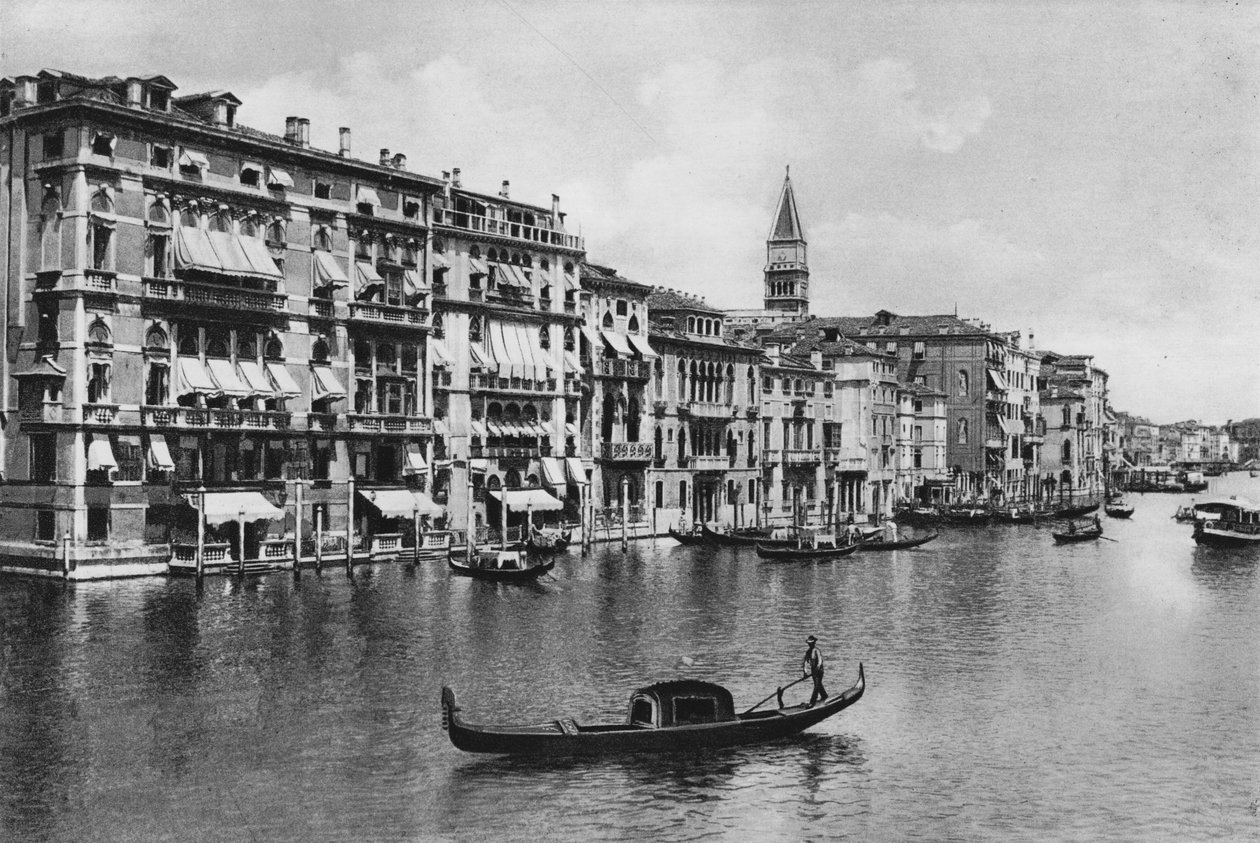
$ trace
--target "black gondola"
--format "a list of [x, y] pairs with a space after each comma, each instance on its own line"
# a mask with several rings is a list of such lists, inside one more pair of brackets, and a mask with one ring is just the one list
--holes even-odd
[[676, 531], [673, 527], [669, 527], [668, 532], [669, 536], [684, 546], [698, 546], [711, 544], [702, 532], [682, 533]]
[[1064, 507], [1054, 511], [1053, 517], [1060, 520], [1080, 517], [1095, 512], [1099, 509], [1099, 503], [1093, 501], [1093, 503]]
[[887, 541], [867, 540], [856, 546], [861, 552], [872, 551], [884, 551], [914, 548], [925, 544], [937, 538], [940, 533], [933, 531], [927, 535], [915, 538]]
[[568, 717], [530, 725], [478, 725], [464, 721], [453, 690], [445, 686], [441, 693], [442, 723], [455, 747], [462, 751], [540, 756], [601, 755], [617, 753], [686, 751], [764, 742], [784, 738], [804, 730], [858, 702], [865, 690], [864, 669], [860, 663], [858, 678], [852, 687], [815, 705], [782, 706], [776, 709], [756, 711], [757, 706], [737, 715], [730, 692], [717, 684], [695, 680], [665, 681], [636, 691], [631, 695], [628, 718], [625, 724], [582, 725]]
[[847, 556], [854, 553], [862, 546], [862, 542], [839, 545], [819, 546], [820, 542], [812, 541], [801, 545], [788, 547], [772, 546], [761, 544], [756, 545], [756, 553], [760, 558], [775, 561], [827, 561]]
[[723, 546], [746, 546], [771, 540], [772, 531], [768, 529], [752, 528], [741, 528], [725, 533], [717, 532], [702, 524], [700, 529], [708, 544]]
[[1126, 504], [1121, 500], [1117, 500], [1107, 503], [1104, 507], [1104, 511], [1108, 517], [1120, 519], [1128, 519], [1134, 514], [1134, 507]]
[[1056, 543], [1074, 543], [1097, 540], [1102, 537], [1103, 531], [1096, 518], [1094, 523], [1089, 526], [1077, 529], [1072, 525], [1065, 531], [1054, 531], [1052, 535]]
[[515, 545], [502, 550], [481, 550], [475, 552], [473, 564], [469, 565], [452, 557], [447, 562], [452, 571], [460, 575], [489, 580], [504, 581], [523, 581], [535, 579], [555, 567], [555, 557], [549, 557], [545, 561], [530, 565], [528, 549], [523, 545]]

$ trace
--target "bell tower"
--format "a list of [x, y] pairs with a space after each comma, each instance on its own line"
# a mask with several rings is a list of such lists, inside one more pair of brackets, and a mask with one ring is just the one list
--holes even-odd
[[764, 272], [765, 283], [764, 306], [767, 311], [792, 313], [802, 318], [809, 314], [809, 273], [806, 254], [806, 241], [803, 235], [788, 168], [785, 172], [785, 177], [775, 213], [772, 228], [767, 239], [767, 261]]

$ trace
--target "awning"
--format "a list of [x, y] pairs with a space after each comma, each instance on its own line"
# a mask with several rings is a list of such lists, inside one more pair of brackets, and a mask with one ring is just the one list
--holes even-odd
[[511, 510], [521, 511], [527, 509], [531, 509], [535, 511], [554, 511], [563, 509], [562, 502], [544, 490], [538, 489], [528, 489], [526, 490], [514, 490], [488, 491], [490, 496], [504, 503]]
[[446, 511], [433, 502], [428, 495], [407, 489], [362, 489], [357, 492], [361, 498], [376, 508], [383, 517], [391, 518], [410, 517], [416, 514], [423, 515], [441, 515]]
[[414, 270], [404, 270], [402, 279], [403, 293], [406, 298], [410, 300], [418, 294], [425, 286], [418, 272]]
[[479, 275], [483, 276], [488, 274], [488, 267], [486, 261], [480, 258], [474, 258], [470, 257], [468, 261], [469, 263], [469, 274], [473, 276]]
[[490, 351], [499, 365], [500, 374], [512, 378], [537, 379], [534, 372], [535, 366], [532, 357], [526, 358], [527, 351], [521, 347], [518, 326], [497, 322], [491, 322], [488, 327]]
[[[203, 516], [206, 524], [212, 526], [234, 521], [278, 520], [284, 518], [284, 511], [270, 503], [261, 493], [250, 491], [204, 493], [204, 501]], [[197, 507], [197, 494], [185, 496], [192, 506]]]
[[384, 280], [377, 272], [373, 264], [362, 262], [356, 262], [357, 285], [356, 298], [361, 298], [373, 288], [384, 286]]
[[359, 185], [356, 190], [356, 204], [369, 204], [375, 206], [381, 206], [381, 201], [374, 188], [362, 185]]
[[344, 398], [348, 395], [346, 390], [337, 379], [330, 367], [324, 366], [312, 366], [313, 380], [313, 400]]
[[210, 242], [208, 233], [202, 229], [179, 225], [175, 230], [175, 244], [174, 255], [177, 268], [219, 272], [223, 272], [223, 267]]
[[406, 444], [405, 459], [403, 470], [403, 474], [408, 475], [421, 474], [427, 472], [427, 466], [421, 446], [416, 442]]
[[269, 186], [279, 186], [291, 189], [294, 185], [293, 177], [284, 170], [274, 167], [270, 167], [267, 182]]
[[505, 431], [498, 421], [487, 421], [485, 427], [490, 436], [501, 436]]
[[255, 275], [279, 279], [284, 278], [264, 241], [258, 237], [240, 236], [237, 239]]
[[573, 422], [568, 422], [565, 426], [568, 435], [576, 437], [580, 435], [578, 427]]
[[437, 252], [432, 252], [430, 258], [430, 264], [434, 272], [443, 271], [450, 269], [450, 262], [443, 253]]
[[199, 394], [209, 397], [219, 397], [222, 392], [199, 359], [192, 357], [181, 357], [178, 361], [176, 392], [177, 396], [185, 396], [191, 394]]
[[337, 260], [330, 253], [321, 250], [317, 250], [313, 253], [315, 257], [315, 274], [317, 287], [331, 286], [336, 287], [345, 287], [349, 285], [349, 281]]
[[489, 461], [486, 459], [469, 459], [469, 470], [473, 473], [485, 473], [488, 471]]
[[523, 342], [526, 343], [534, 360], [538, 379], [543, 379], [549, 376], [555, 369], [550, 350], [542, 347], [540, 332], [531, 327], [522, 325], [518, 327]]
[[228, 232], [210, 231], [208, 235], [209, 242], [222, 267], [222, 271], [227, 274], [239, 276], [253, 276], [258, 274], [250, 262], [238, 237]]
[[627, 357], [633, 356], [633, 352], [629, 344], [625, 335], [612, 331], [602, 331], [601, 334], [606, 344], [618, 354]]
[[566, 371], [581, 374], [583, 370], [580, 361], [574, 351], [563, 351], [563, 358]]
[[566, 485], [566, 477], [564, 469], [559, 458], [553, 457], [541, 457], [541, 463], [545, 481], [548, 485], [555, 486], [562, 486]]
[[450, 431], [449, 426], [444, 419], [434, 418], [432, 421], [433, 430], [436, 435], [445, 436], [450, 435]]
[[149, 465], [152, 469], [162, 471], [171, 471], [175, 470], [175, 464], [170, 454], [168, 444], [164, 436], [155, 434], [150, 436], [150, 445], [148, 453]]
[[442, 341], [433, 337], [429, 337], [427, 346], [431, 363], [435, 366], [446, 367], [453, 364], [453, 360], [449, 352]]
[[1023, 435], [1024, 431], [1024, 426], [1022, 422], [999, 416], [998, 419], [1001, 426], [1008, 435], [1017, 436]]
[[113, 455], [108, 436], [97, 434], [92, 436], [87, 453], [87, 471], [117, 469], [117, 463]]
[[238, 375], [230, 360], [219, 358], [214, 358], [207, 361], [207, 367], [214, 382], [219, 386], [221, 393], [228, 396], [243, 397], [248, 397], [254, 394], [251, 389]]
[[473, 366], [495, 372], [498, 370], [498, 364], [494, 357], [488, 353], [483, 344], [472, 340], [469, 344], [469, 349]]
[[574, 457], [565, 457], [565, 464], [568, 471], [570, 482], [580, 485], [586, 485], [588, 481], [583, 464], [580, 458]]
[[517, 288], [523, 288], [528, 286], [519, 267], [509, 263], [497, 263], [492, 265], [495, 271], [495, 281], [501, 286], [507, 286]]
[[990, 368], [986, 370], [989, 378], [995, 388], [1001, 391], [1006, 391], [1008, 387], [1001, 373], [994, 369]]
[[209, 167], [208, 159], [204, 153], [191, 150], [183, 149], [178, 160], [178, 165], [182, 167], [195, 167], [201, 170], [207, 170]]
[[480, 420], [472, 419], [470, 422], [470, 428], [473, 434], [485, 438], [487, 435], [487, 431], [485, 423]]
[[242, 361], [238, 365], [242, 381], [250, 388], [252, 395], [261, 396], [277, 397], [277, 393], [273, 385], [258, 362], [252, 361]]
[[592, 327], [584, 325], [579, 329], [587, 341], [593, 355], [596, 349], [600, 346], [599, 332]]
[[650, 346], [648, 342], [647, 338], [633, 334], [629, 334], [628, 337], [630, 343], [638, 352], [641, 357], [645, 359], [654, 358], [658, 356]]
[[273, 380], [278, 393], [282, 398], [296, 398], [302, 394], [302, 390], [287, 370], [286, 365], [279, 363], [271, 362], [266, 364], [266, 370]]

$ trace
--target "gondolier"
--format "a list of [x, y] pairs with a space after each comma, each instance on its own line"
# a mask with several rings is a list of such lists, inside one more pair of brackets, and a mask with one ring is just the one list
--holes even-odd
[[802, 661], [802, 671], [805, 676], [811, 676], [813, 680], [813, 691], [811, 695], [810, 706], [814, 706], [819, 700], [826, 700], [828, 696], [823, 685], [824, 669], [824, 661], [822, 653], [816, 645], [817, 640], [815, 636], [811, 635], [807, 639], [807, 650]]

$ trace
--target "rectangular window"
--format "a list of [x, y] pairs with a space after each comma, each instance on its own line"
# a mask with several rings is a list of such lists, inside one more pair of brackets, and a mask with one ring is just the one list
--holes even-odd
[[37, 342], [42, 345], [54, 344], [59, 341], [58, 320], [59, 316], [58, 309], [58, 302], [54, 299], [42, 298], [37, 302], [38, 318]]
[[915, 341], [913, 347], [913, 351], [912, 355], [913, 359], [923, 359], [925, 356], [925, 343], [922, 341]]
[[923, 458], [922, 449], [916, 448], [913, 453], [913, 467], [920, 470], [923, 466]]
[[117, 466], [115, 481], [129, 481], [138, 482], [143, 480], [145, 456], [143, 448], [138, 439], [130, 441], [128, 436], [117, 437], [113, 450]]
[[147, 250], [149, 261], [149, 271], [150, 277], [159, 278], [169, 278], [170, 274], [169, 248], [170, 238], [166, 232], [153, 232], [148, 237]]
[[325, 182], [315, 181], [314, 186], [314, 194], [315, 198], [324, 199], [331, 199], [331, 185]]
[[395, 272], [389, 272], [384, 275], [385, 285], [385, 303], [390, 305], [401, 306], [405, 303], [403, 293], [403, 283], [402, 274]]
[[115, 141], [114, 136], [106, 133], [97, 133], [92, 136], [91, 149], [93, 154], [112, 157]]
[[55, 522], [55, 514], [53, 510], [47, 509], [41, 509], [36, 511], [35, 525], [35, 541], [51, 542], [56, 541]]
[[628, 306], [626, 300], [617, 300], [615, 305], [616, 315], [619, 316], [626, 316], [628, 312]]
[[330, 480], [330, 469], [332, 461], [332, 443], [328, 440], [314, 440], [310, 447], [312, 478], [316, 480]]
[[111, 364], [101, 362], [94, 362], [89, 364], [88, 371], [88, 403], [108, 403], [110, 399]]
[[158, 88], [149, 88], [148, 92], [149, 108], [158, 111], [169, 111], [169, 90]]
[[50, 482], [56, 480], [56, 457], [55, 436], [51, 434], [32, 434], [30, 438], [30, 460], [29, 475], [31, 480], [37, 482]]
[[110, 511], [108, 507], [94, 506], [89, 506], [87, 510], [87, 541], [92, 542], [104, 542], [109, 540], [110, 516]]
[[107, 225], [93, 224], [92, 229], [93, 261], [92, 268], [100, 270], [108, 270], [112, 268], [111, 251], [110, 247], [112, 235], [112, 229]]
[[406, 198], [403, 204], [403, 213], [405, 218], [410, 219], [418, 219], [420, 215], [421, 205], [418, 199], [410, 198]]
[[170, 147], [155, 145], [150, 146], [150, 157], [149, 162], [152, 167], [163, 169], [170, 169], [172, 157], [172, 152]]
[[239, 178], [242, 186], [259, 187], [261, 182], [261, 173], [256, 167], [245, 167], [241, 169]]
[[46, 160], [59, 158], [63, 156], [64, 152], [64, 134], [60, 131], [44, 135], [42, 139], [42, 144], [43, 158]]

